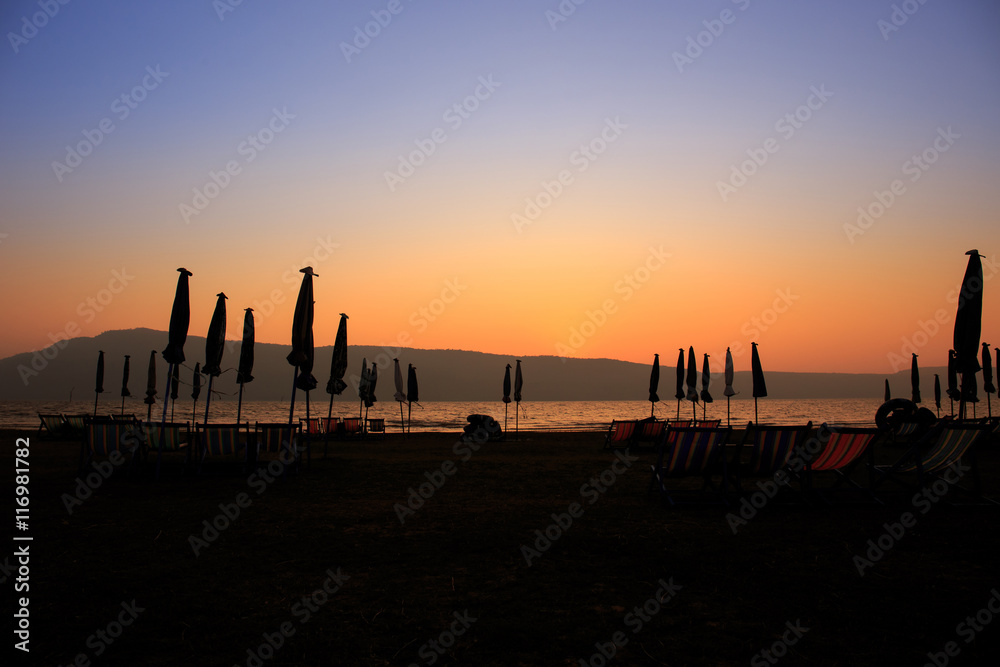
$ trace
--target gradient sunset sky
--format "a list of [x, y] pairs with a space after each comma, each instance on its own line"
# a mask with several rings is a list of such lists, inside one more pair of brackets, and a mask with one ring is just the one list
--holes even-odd
[[673, 363], [679, 346], [709, 353], [717, 366], [732, 345], [738, 370], [749, 369], [749, 343], [756, 340], [767, 370], [889, 372], [909, 366], [909, 341], [925, 366], [945, 365], [967, 249], [981, 250], [986, 278], [983, 340], [1000, 345], [1000, 106], [1000, 5], [993, 0], [790, 2], [751, 0], [688, 2], [382, 0], [343, 2], [43, 2], [3, 2], [0, 68], [0, 273], [4, 319], [0, 357], [44, 347], [68, 329], [89, 337], [114, 328], [167, 328], [178, 266], [191, 270], [191, 335], [205, 335], [218, 291], [228, 294], [228, 338], [240, 338], [244, 307], [255, 307], [258, 341], [287, 344], [302, 265], [315, 268], [316, 345], [332, 345], [340, 312], [348, 313], [351, 343], [479, 350], [516, 356], [547, 354]]

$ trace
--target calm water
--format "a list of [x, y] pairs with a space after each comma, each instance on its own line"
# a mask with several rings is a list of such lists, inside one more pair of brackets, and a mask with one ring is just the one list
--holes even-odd
[[[523, 402], [518, 416], [520, 428], [527, 430], [604, 430], [613, 419], [638, 419], [650, 416], [650, 404], [646, 401]], [[817, 424], [824, 422], [851, 425], [873, 425], [875, 412], [881, 403], [880, 399], [826, 399], [820, 400], [758, 399], [759, 418], [762, 423], [783, 424], [803, 423], [810, 420]], [[466, 422], [466, 416], [474, 413], [491, 415], [504, 424], [504, 404], [499, 402], [423, 402], [412, 406], [412, 429], [416, 431], [458, 431]], [[37, 413], [93, 414], [93, 401], [0, 401], [0, 428], [36, 428], [39, 424]], [[265, 401], [244, 401], [241, 420], [275, 422], [288, 420], [289, 406], [287, 402]], [[755, 416], [753, 399], [735, 399], [729, 402], [732, 426], [743, 426]], [[385, 418], [390, 432], [400, 427], [399, 403], [378, 402], [368, 412], [369, 417]], [[210, 410], [210, 422], [235, 422], [237, 401], [213, 399]], [[174, 421], [192, 421], [193, 400], [177, 400], [173, 416]], [[360, 402], [336, 401], [332, 416], [358, 416]], [[707, 418], [727, 421], [726, 401], [722, 400], [708, 405]], [[138, 399], [128, 399], [125, 404], [125, 413], [145, 418], [148, 407]], [[656, 404], [656, 416], [660, 418], [677, 418], [677, 401]], [[100, 401], [98, 411], [102, 414], [120, 414], [122, 401], [109, 398]], [[311, 405], [310, 416], [326, 416], [328, 402]], [[509, 430], [515, 429], [515, 405], [510, 403], [507, 420]], [[306, 417], [305, 401], [296, 401], [295, 419]], [[681, 418], [692, 417], [692, 404], [685, 401], [681, 404]], [[164, 411], [160, 403], [152, 408], [153, 420], [160, 420]], [[204, 401], [199, 401], [195, 420], [204, 421]], [[702, 418], [702, 404], [697, 406], [697, 417]], [[408, 408], [403, 403], [403, 415]], [[169, 407], [166, 415], [171, 419]]]

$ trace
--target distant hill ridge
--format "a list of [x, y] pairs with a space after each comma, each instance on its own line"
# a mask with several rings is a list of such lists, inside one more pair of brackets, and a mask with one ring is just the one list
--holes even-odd
[[[107, 331], [95, 337], [78, 337], [36, 352], [23, 353], [0, 360], [0, 399], [64, 400], [73, 389], [77, 399], [93, 394], [98, 350], [105, 351], [105, 394], [118, 396], [124, 356], [131, 355], [130, 391], [137, 396], [144, 390], [149, 351], [157, 350], [157, 380], [162, 392], [167, 367], [159, 356], [167, 341], [167, 332], [144, 329]], [[505, 364], [514, 362], [514, 356], [459, 350], [432, 350], [351, 344], [348, 354], [349, 362], [347, 395], [354, 395], [363, 357], [379, 365], [378, 395], [385, 397], [393, 395], [392, 356], [399, 356], [405, 379], [406, 364], [417, 366], [421, 401], [500, 401]], [[524, 400], [647, 400], [650, 365], [609, 359], [565, 359], [553, 356], [520, 356], [525, 377]], [[881, 398], [887, 376], [896, 395], [909, 397], [909, 370], [892, 375], [868, 374], [770, 372], [764, 369], [770, 398]], [[254, 381], [244, 387], [246, 400], [279, 400], [289, 396], [293, 373], [285, 358], [290, 346], [257, 342], [255, 349]], [[221, 366], [228, 371], [215, 381], [215, 389], [227, 393], [237, 391], [235, 367], [239, 356], [240, 341], [230, 341]], [[314, 374], [320, 383], [316, 391], [324, 396], [333, 346], [317, 347]], [[205, 337], [189, 336], [185, 348], [188, 368], [204, 361]], [[661, 365], [660, 398], [667, 403], [675, 399], [673, 365]], [[751, 396], [751, 377], [748, 371], [736, 371], [734, 385], [739, 397]], [[922, 392], [931, 396], [933, 373], [945, 374], [942, 368], [922, 369]], [[717, 401], [724, 399], [722, 378], [714, 378], [710, 390]], [[191, 370], [182, 369], [181, 381], [190, 382]]]

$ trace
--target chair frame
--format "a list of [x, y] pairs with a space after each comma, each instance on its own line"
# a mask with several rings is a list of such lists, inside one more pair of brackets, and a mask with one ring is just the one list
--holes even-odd
[[[727, 460], [725, 449], [732, 432], [730, 427], [709, 428], [685, 426], [681, 427], [671, 426], [659, 443], [656, 463], [652, 466], [652, 473], [649, 490], [657, 489], [661, 497], [672, 507], [683, 503], [679, 498], [685, 495], [696, 496], [710, 490], [718, 496], [721, 504], [728, 505], [727, 490], [728, 479]], [[695, 478], [701, 476], [703, 483], [700, 491], [667, 488], [667, 479]], [[713, 483], [712, 478], [716, 474], [721, 475], [718, 484]], [[668, 465], [664, 468], [664, 461], [669, 451]], [[680, 466], [676, 465], [682, 457], [683, 461]], [[696, 501], [688, 501], [684, 504], [691, 504]]]
[[[886, 434], [878, 428], [847, 427], [833, 426], [824, 423], [804, 445], [802, 454], [804, 461], [802, 481], [806, 491], [828, 505], [832, 503], [829, 493], [846, 483], [855, 489], [864, 493], [868, 501], [883, 504], [873, 492], [875, 456], [875, 444]], [[824, 489], [817, 488], [814, 482], [816, 474], [835, 474], [835, 482]], [[862, 463], [867, 468], [868, 487], [861, 486], [853, 478], [853, 473]], [[813, 454], [809, 455], [810, 444], [815, 441], [821, 442], [821, 448]]]
[[[222, 432], [230, 429], [234, 434], [233, 452], [223, 452], [219, 454], [212, 454], [213, 457], [224, 458], [231, 456], [238, 461], [241, 448], [244, 454], [243, 459], [244, 466], [248, 465], [249, 447], [249, 423], [217, 423], [215, 424], [195, 424], [195, 440], [198, 451], [197, 455], [198, 471], [202, 471], [203, 465], [210, 452], [206, 441], [208, 437], [207, 433], [214, 431]], [[240, 442], [240, 435], [243, 435], [243, 443]]]
[[[764, 478], [777, 476], [782, 471], [792, 478], [801, 478], [799, 472], [790, 468], [789, 461], [804, 444], [812, 428], [811, 421], [803, 425], [790, 425], [780, 426], [755, 424], [750, 421], [735, 451], [729, 466], [733, 488], [740, 497], [747, 494], [742, 483], [748, 478]], [[781, 438], [776, 449], [773, 434], [792, 436], [791, 442], [787, 442]], [[744, 451], [749, 450], [749, 460], [745, 461]]]
[[85, 423], [84, 432], [81, 444], [81, 452], [79, 469], [81, 473], [86, 470], [87, 466], [98, 457], [110, 457], [112, 451], [124, 452], [130, 440], [135, 443], [130, 447], [129, 466], [135, 461], [136, 452], [141, 450], [144, 435], [138, 422], [113, 422], [100, 419], [86, 419]]
[[[280, 457], [282, 451], [287, 451], [292, 457], [294, 465], [298, 468], [302, 449], [309, 453], [309, 438], [302, 435], [301, 423], [295, 424], [272, 422], [255, 422], [253, 456], [251, 460], [251, 467], [255, 467], [260, 459], [259, 454], [264, 453], [276, 454]], [[277, 448], [273, 447], [273, 443], [270, 438], [276, 432], [279, 438]], [[286, 440], [283, 436], [291, 431], [291, 437]]]

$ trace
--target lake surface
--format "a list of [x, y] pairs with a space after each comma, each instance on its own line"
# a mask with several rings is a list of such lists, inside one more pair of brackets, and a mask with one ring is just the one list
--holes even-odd
[[[518, 426], [525, 430], [603, 430], [615, 419], [638, 419], [650, 416], [650, 403], [645, 401], [544, 401], [540, 402], [522, 402], [517, 418]], [[875, 413], [881, 403], [880, 399], [763, 399], [758, 400], [759, 419], [762, 423], [795, 424], [812, 420], [813, 424], [873, 425]], [[438, 402], [427, 401], [412, 406], [412, 430], [417, 431], [460, 431], [468, 414], [488, 414], [504, 424], [505, 408], [503, 402]], [[38, 428], [38, 413], [94, 414], [94, 401], [0, 401], [0, 428]], [[275, 422], [288, 421], [289, 402], [267, 401], [244, 401], [240, 420]], [[400, 427], [400, 403], [378, 401], [368, 412], [368, 418], [386, 418], [389, 433]], [[754, 400], [733, 398], [730, 402], [729, 419], [733, 427], [741, 427], [754, 418]], [[235, 400], [212, 398], [209, 421], [222, 423], [236, 421], [237, 405]], [[192, 421], [194, 400], [180, 398], [173, 407], [173, 420]], [[359, 416], [360, 401], [334, 401], [333, 416]], [[727, 405], [724, 399], [707, 405], [707, 418], [727, 421]], [[120, 414], [121, 399], [109, 396], [98, 402], [99, 414]], [[656, 403], [655, 415], [659, 418], [677, 418], [677, 400]], [[124, 413], [146, 418], [147, 406], [139, 399], [127, 399]], [[310, 405], [310, 416], [326, 416], [329, 405], [328, 400]], [[295, 405], [295, 420], [306, 417], [306, 403], [300, 396]], [[508, 430], [515, 430], [515, 403], [510, 403], [507, 413]], [[692, 403], [683, 400], [680, 407], [680, 418], [692, 418]], [[196, 422], [204, 421], [205, 401], [197, 403]], [[163, 416], [163, 403], [153, 406], [152, 415], [155, 421]], [[699, 403], [696, 409], [698, 419], [702, 418], [703, 406]], [[407, 414], [407, 405], [403, 403], [403, 416]], [[167, 409], [167, 418], [171, 420], [171, 408]]]

